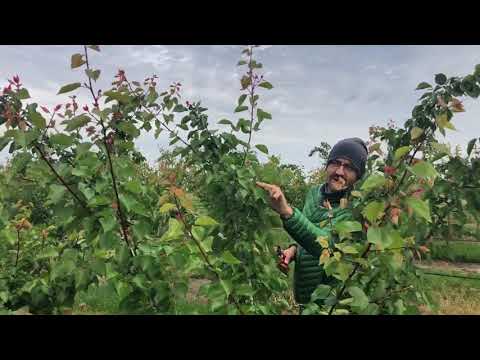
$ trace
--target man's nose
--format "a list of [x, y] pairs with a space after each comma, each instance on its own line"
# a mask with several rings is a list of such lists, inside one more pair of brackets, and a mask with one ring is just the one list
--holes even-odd
[[343, 165], [341, 165], [341, 166], [337, 168], [336, 173], [337, 175], [341, 175], [344, 176], [344, 172]]

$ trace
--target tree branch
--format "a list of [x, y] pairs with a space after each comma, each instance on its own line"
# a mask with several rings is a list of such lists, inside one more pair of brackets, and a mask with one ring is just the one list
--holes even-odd
[[15, 265], [13, 266], [17, 267], [18, 262], [19, 258], [20, 246], [20, 231], [21, 230], [17, 229], [17, 247], [16, 256]]
[[252, 65], [253, 55], [253, 48], [254, 47], [250, 46], [249, 57], [249, 62], [248, 67], [249, 65], [250, 86], [250, 90], [249, 92], [251, 100], [252, 100], [251, 105], [250, 123], [248, 144], [246, 149], [245, 150], [244, 158], [243, 160], [242, 167], [245, 163], [246, 159], [250, 146], [252, 135], [253, 126], [254, 118], [254, 107], [255, 109], [254, 92], [255, 88], [253, 76], [253, 69]]
[[[122, 233], [124, 240], [127, 245], [132, 251], [134, 256], [136, 251], [136, 245], [132, 237], [133, 249], [128, 238], [128, 225], [123, 212], [119, 197], [119, 194], [117, 186], [117, 182], [114, 171], [112, 161], [110, 150], [107, 141], [106, 129], [103, 120], [100, 115], [99, 121], [102, 128], [102, 139], [107, 155], [111, 177], [112, 179], [113, 187], [117, 204], [117, 210], [120, 222]], [[88, 77], [89, 85], [88, 87], [93, 97], [95, 105], [99, 106], [98, 105], [98, 100], [94, 92], [93, 87], [90, 76], [86, 76]], [[90, 71], [90, 66], [89, 66], [87, 46], [84, 44], [85, 59], [88, 72]]]
[[[181, 211], [180, 206], [178, 199], [174, 193], [173, 195], [177, 211], [180, 215], [179, 217], [188, 233], [190, 238], [192, 239], [200, 251], [205, 262], [216, 277], [218, 281], [221, 281], [221, 278], [209, 260], [208, 255], [204, 250], [201, 245], [199, 241], [194, 237], [190, 227], [187, 224]], [[230, 297], [233, 301], [237, 309], [241, 315], [244, 315], [236, 298], [230, 293]]]
[[39, 153], [41, 157], [46, 163], [51, 170], [57, 178], [66, 188], [72, 195], [80, 204], [82, 207], [90, 213], [90, 209], [89, 209], [84, 201], [78, 197], [78, 196], [58, 173], [50, 162], [46, 157], [40, 147], [37, 143], [33, 143], [35, 148]]

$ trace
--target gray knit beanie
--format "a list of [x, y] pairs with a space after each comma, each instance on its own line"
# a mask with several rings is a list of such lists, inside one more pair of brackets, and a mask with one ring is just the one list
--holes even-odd
[[362, 178], [365, 172], [366, 160], [367, 160], [368, 152], [366, 144], [359, 138], [350, 138], [339, 141], [331, 150], [328, 159], [327, 165], [332, 161], [341, 158], [345, 158], [351, 161], [353, 165], [357, 172], [358, 179]]

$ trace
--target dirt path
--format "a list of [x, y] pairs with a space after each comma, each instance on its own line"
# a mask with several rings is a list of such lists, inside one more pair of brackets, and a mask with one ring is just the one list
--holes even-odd
[[422, 269], [426, 269], [454, 271], [459, 271], [475, 275], [478, 274], [480, 275], [480, 264], [475, 263], [471, 263], [451, 262], [440, 260], [433, 260], [427, 261], [415, 262], [415, 265]]

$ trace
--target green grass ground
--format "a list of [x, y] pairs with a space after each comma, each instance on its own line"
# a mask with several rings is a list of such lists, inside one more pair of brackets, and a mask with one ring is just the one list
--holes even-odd
[[446, 241], [434, 241], [430, 247], [431, 252], [430, 255], [432, 259], [441, 260], [446, 260], [455, 262], [459, 262], [480, 263], [480, 242], [475, 242], [451, 241], [447, 243]]
[[[425, 289], [434, 301], [435, 305], [432, 309], [422, 308], [422, 314], [447, 315], [480, 315], [480, 276], [457, 271], [448, 271], [436, 269], [425, 270], [437, 274], [425, 274]], [[461, 276], [470, 278], [457, 278], [444, 275], [448, 275]]]

